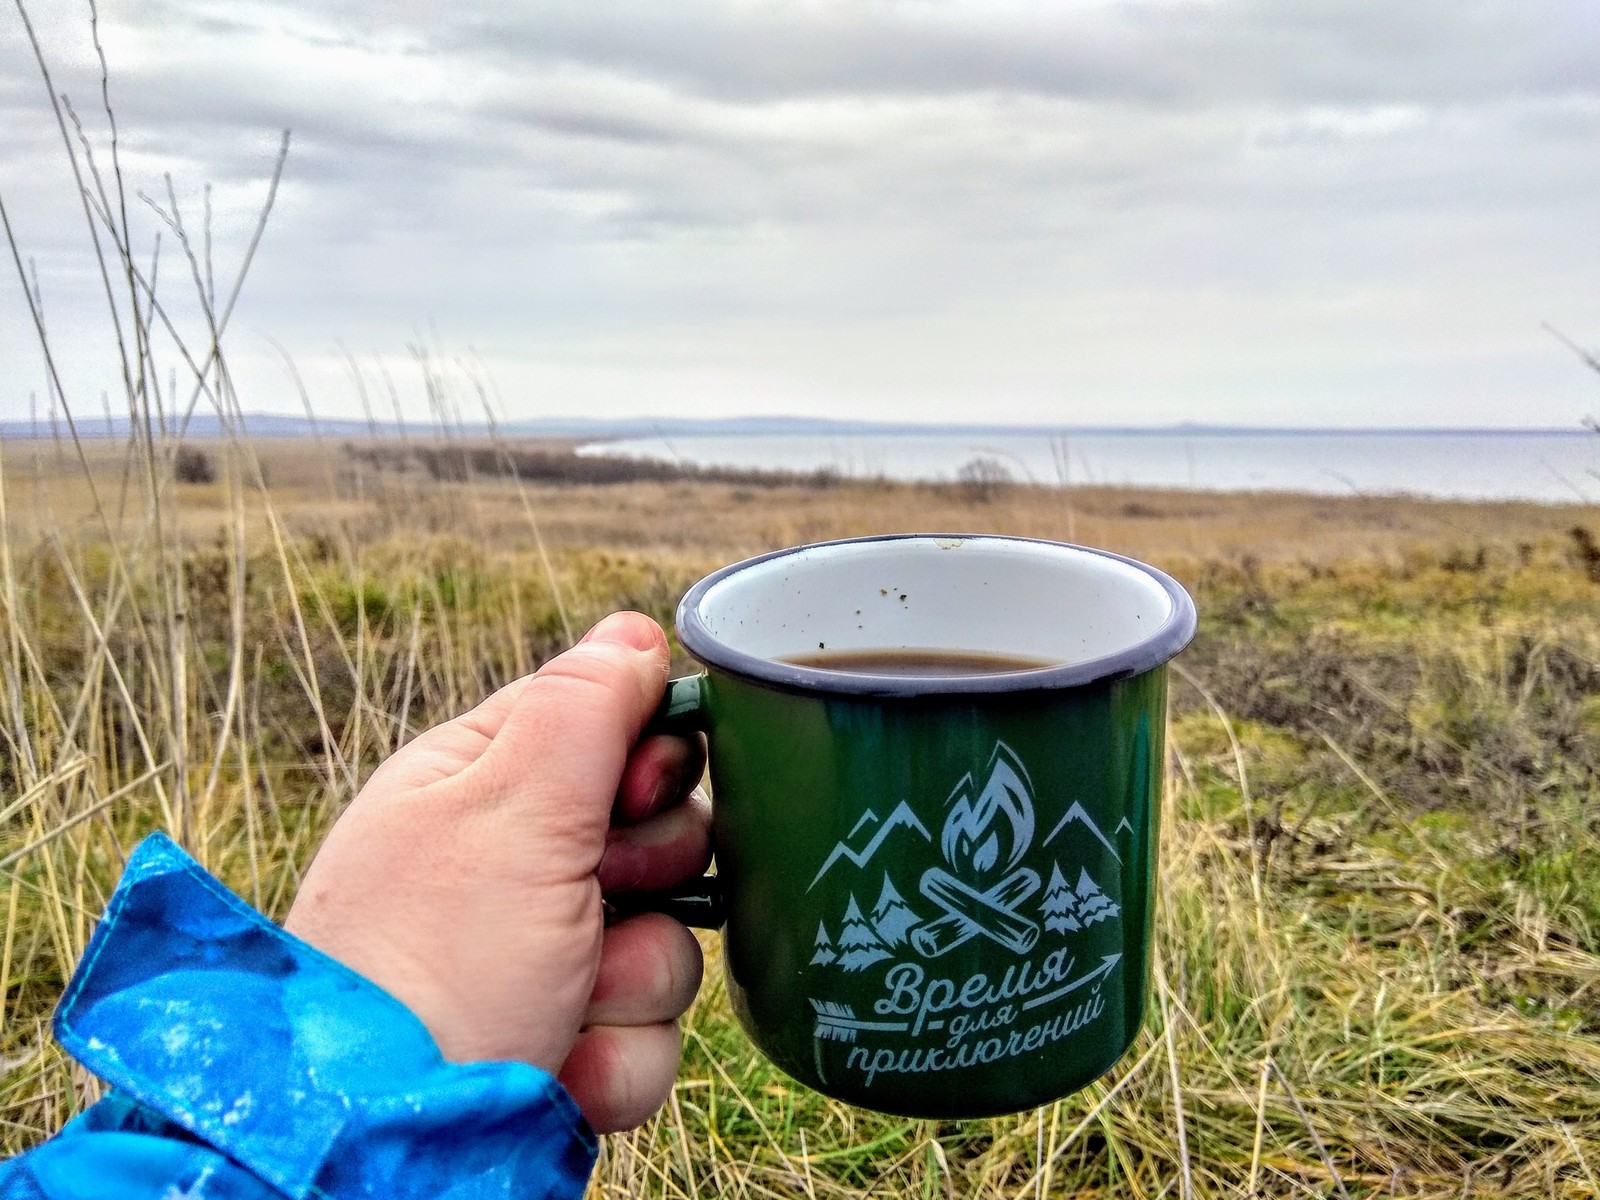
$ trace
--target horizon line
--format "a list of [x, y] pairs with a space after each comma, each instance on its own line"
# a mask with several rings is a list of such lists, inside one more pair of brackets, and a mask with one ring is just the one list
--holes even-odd
[[[781, 414], [715, 417], [653, 416], [613, 417], [547, 416], [442, 427], [433, 421], [375, 421], [349, 416], [314, 417], [305, 414], [258, 410], [241, 414], [234, 422], [249, 437], [252, 422], [283, 426], [277, 432], [314, 435], [325, 428], [345, 437], [424, 433], [449, 436], [535, 435], [592, 437], [597, 439], [649, 437], [657, 430], [691, 436], [716, 436], [719, 431], [750, 436], [820, 432], [872, 434], [916, 433], [1058, 436], [1084, 435], [1435, 436], [1596, 436], [1595, 424], [1581, 420], [1569, 425], [1282, 425], [1185, 421], [1156, 424], [1109, 425], [951, 421], [888, 421]], [[0, 437], [18, 440], [47, 440], [72, 435], [61, 417], [0, 418]], [[79, 436], [96, 438], [120, 436], [132, 432], [128, 417], [98, 415], [74, 420]], [[222, 419], [210, 412], [190, 421], [189, 437], [225, 437]]]

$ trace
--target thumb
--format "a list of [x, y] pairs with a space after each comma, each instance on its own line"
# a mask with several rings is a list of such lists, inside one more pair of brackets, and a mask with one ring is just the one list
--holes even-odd
[[665, 636], [656, 622], [640, 613], [622, 611], [603, 619], [575, 646], [543, 665], [519, 695], [476, 766], [494, 775], [499, 786], [489, 791], [543, 836], [576, 839], [569, 847], [551, 846], [550, 861], [561, 863], [563, 851], [578, 853], [571, 865], [583, 874], [593, 870], [603, 849], [612, 806], [628, 754], [663, 693], [670, 663]]

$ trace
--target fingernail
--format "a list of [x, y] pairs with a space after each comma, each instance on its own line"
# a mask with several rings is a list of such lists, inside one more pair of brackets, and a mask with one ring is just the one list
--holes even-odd
[[639, 650], [654, 650], [660, 643], [663, 636], [658, 626], [648, 617], [636, 612], [618, 612], [605, 617], [586, 633], [580, 641], [603, 641], [628, 645]]

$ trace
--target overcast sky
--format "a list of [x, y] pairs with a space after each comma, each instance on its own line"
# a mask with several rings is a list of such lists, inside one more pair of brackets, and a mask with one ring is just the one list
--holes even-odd
[[[209, 182], [218, 276], [239, 262], [284, 129], [293, 133], [284, 181], [226, 344], [247, 410], [294, 411], [300, 407], [274, 342], [292, 358], [319, 414], [360, 412], [345, 348], [388, 409], [382, 367], [412, 416], [425, 411], [412, 345], [433, 345], [465, 409], [479, 379], [510, 417], [789, 414], [890, 419], [1156, 425], [1184, 421], [1280, 424], [1573, 426], [1600, 407], [1600, 380], [1540, 327], [1547, 321], [1587, 345], [1600, 344], [1600, 4], [1592, 0], [1194, 0], [1114, 3], [984, 0], [682, 0], [602, 4], [463, 0], [100, 0], [128, 188], [163, 197], [168, 172], [196, 239]], [[0, 193], [38, 278], [74, 411], [98, 413], [102, 388], [117, 391], [104, 306], [61, 142], [16, 11], [0, 11]], [[33, 0], [30, 12], [57, 76], [108, 162], [86, 2]], [[0, 297], [0, 416], [25, 416], [46, 379], [7, 253]], [[184, 313], [182, 256], [165, 255], [159, 284], [175, 315]], [[157, 222], [136, 202], [143, 255]]]

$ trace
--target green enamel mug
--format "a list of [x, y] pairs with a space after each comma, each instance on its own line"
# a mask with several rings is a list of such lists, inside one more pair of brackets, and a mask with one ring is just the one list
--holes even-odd
[[676, 613], [681, 643], [706, 669], [671, 683], [654, 728], [708, 734], [717, 898], [709, 925], [725, 919], [722, 957], [732, 1005], [756, 1046], [793, 1078], [839, 1100], [896, 1115], [966, 1119], [1029, 1109], [1080, 1089], [1109, 1069], [1133, 1042], [1145, 1009], [1163, 761], [1167, 663], [1193, 638], [1197, 611], [1185, 590], [1162, 571], [1102, 550], [1007, 536], [907, 535], [851, 539], [785, 549], [721, 569], [691, 587]]

